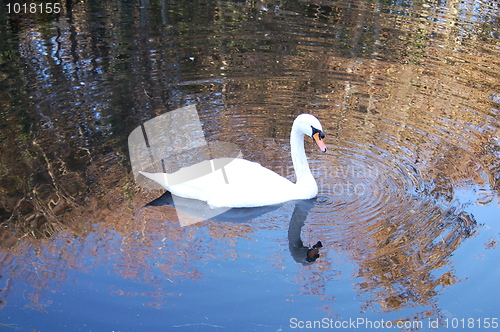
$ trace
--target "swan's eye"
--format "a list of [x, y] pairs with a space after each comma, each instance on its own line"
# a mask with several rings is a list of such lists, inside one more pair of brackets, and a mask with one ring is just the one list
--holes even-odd
[[313, 136], [317, 133], [318, 133], [320, 138], [323, 139], [325, 138], [325, 134], [320, 130], [312, 126], [311, 125], [312, 131], [312, 136]]

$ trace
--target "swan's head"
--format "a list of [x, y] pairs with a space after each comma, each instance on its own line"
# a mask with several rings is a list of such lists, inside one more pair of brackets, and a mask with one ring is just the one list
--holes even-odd
[[297, 128], [301, 132], [305, 135], [313, 138], [322, 152], [326, 152], [327, 148], [324, 142], [325, 135], [323, 131], [322, 126], [318, 119], [314, 116], [310, 114], [300, 114], [295, 120], [293, 126]]

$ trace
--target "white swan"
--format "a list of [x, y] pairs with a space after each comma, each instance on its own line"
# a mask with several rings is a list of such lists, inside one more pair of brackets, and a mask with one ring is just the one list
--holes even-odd
[[[301, 114], [295, 120], [292, 127], [290, 138], [291, 154], [296, 176], [296, 184], [257, 163], [237, 158], [228, 163], [223, 158], [211, 160], [212, 165], [219, 163], [225, 166], [206, 175], [184, 182], [168, 186], [166, 173], [154, 173], [140, 172], [141, 174], [158, 183], [173, 194], [181, 197], [195, 199], [207, 202], [211, 207], [257, 207], [277, 204], [292, 200], [313, 198], [317, 196], [318, 188], [315, 180], [310, 170], [307, 160], [304, 147], [304, 135], [308, 135], [314, 139], [322, 152], [326, 151], [322, 126], [317, 118], [309, 114]], [[200, 164], [196, 164], [167, 175], [174, 175], [178, 172], [186, 173], [190, 167], [195, 167]]]

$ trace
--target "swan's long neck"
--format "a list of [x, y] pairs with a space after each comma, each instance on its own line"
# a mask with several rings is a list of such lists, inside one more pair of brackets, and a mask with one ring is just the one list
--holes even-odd
[[294, 122], [291, 133], [290, 139], [292, 160], [295, 172], [296, 173], [297, 185], [310, 187], [312, 189], [317, 188], [316, 182], [310, 170], [309, 166], [305, 152], [304, 143], [304, 134], [297, 127]]

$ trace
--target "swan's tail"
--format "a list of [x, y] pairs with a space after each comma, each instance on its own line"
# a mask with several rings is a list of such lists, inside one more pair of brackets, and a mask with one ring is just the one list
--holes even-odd
[[211, 173], [221, 168], [225, 183], [229, 183], [227, 175], [224, 167], [235, 159], [233, 158], [216, 158], [218, 159], [205, 160], [194, 165], [189, 166], [172, 173], [151, 173], [140, 171], [138, 172], [161, 185], [165, 188], [169, 190], [169, 188], [177, 184], [184, 183]]
[[167, 189], [168, 189], [169, 186], [167, 176], [168, 178], [168, 174], [166, 173], [151, 173], [140, 171], [139, 172], [140, 174], [154, 181], [162, 186]]

